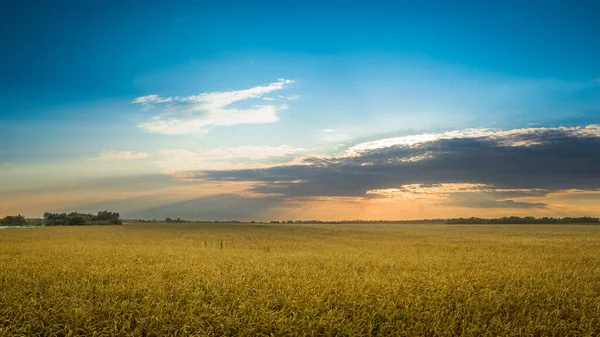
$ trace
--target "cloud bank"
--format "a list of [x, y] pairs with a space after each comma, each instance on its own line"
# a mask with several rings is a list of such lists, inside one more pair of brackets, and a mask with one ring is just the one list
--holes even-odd
[[554, 192], [572, 190], [597, 190], [600, 185], [600, 125], [590, 125], [583, 127], [530, 128], [508, 130], [473, 129], [431, 134], [423, 134], [385, 139], [353, 145], [336, 156], [304, 158], [301, 165], [291, 165], [257, 169], [225, 170], [203, 170], [192, 172], [189, 176], [214, 181], [243, 181], [255, 183], [252, 192], [279, 195], [287, 198], [332, 196], [337, 197], [396, 198], [408, 197], [415, 198], [424, 197], [432, 201], [470, 207], [488, 208], [492, 207], [509, 208], [542, 208], [548, 206], [541, 202], [533, 200]]

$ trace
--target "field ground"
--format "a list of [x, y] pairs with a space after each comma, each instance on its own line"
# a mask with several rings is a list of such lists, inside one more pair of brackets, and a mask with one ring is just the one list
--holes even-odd
[[0, 336], [37, 335], [157, 336], [166, 335], [364, 335], [560, 336], [595, 336], [600, 334], [600, 226], [570, 225], [370, 225], [154, 224], [126, 224], [122, 226], [82, 227], [48, 227], [36, 229], [8, 229], [0, 231]]

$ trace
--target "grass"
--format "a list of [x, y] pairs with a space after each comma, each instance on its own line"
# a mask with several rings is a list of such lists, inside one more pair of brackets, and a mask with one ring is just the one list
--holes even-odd
[[0, 231], [0, 336], [50, 336], [87, 335], [91, 336], [238, 335], [412, 336], [416, 335], [465, 336], [593, 336], [600, 334], [600, 226], [521, 225], [269, 225], [127, 224], [122, 226], [9, 229]]

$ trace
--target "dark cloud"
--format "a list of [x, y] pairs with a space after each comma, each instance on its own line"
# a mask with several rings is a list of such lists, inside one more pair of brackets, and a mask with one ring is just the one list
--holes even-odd
[[412, 145], [387, 145], [376, 148], [362, 147], [351, 148], [343, 155], [327, 158], [308, 158], [305, 165], [295, 165], [253, 170], [215, 171], [198, 172], [204, 179], [213, 180], [261, 182], [253, 190], [262, 193], [277, 193], [289, 197], [312, 196], [365, 196], [368, 190], [394, 188], [410, 184], [469, 183], [490, 185], [496, 190], [496, 205], [488, 207], [543, 207], [543, 204], [531, 204], [499, 199], [529, 196], [543, 196], [550, 192], [569, 189], [591, 190], [600, 187], [600, 128], [579, 128], [529, 129], [498, 132], [488, 132], [454, 133], [436, 140]]

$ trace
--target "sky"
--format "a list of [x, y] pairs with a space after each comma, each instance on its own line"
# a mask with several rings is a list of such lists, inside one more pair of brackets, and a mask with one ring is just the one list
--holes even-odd
[[23, 1], [0, 4], [0, 35], [4, 44], [0, 59], [0, 216], [16, 214], [39, 218], [45, 212], [112, 210], [127, 218], [161, 219], [175, 217], [193, 220], [406, 219], [520, 215], [549, 216], [600, 216], [600, 22], [598, 1], [209, 1]]

